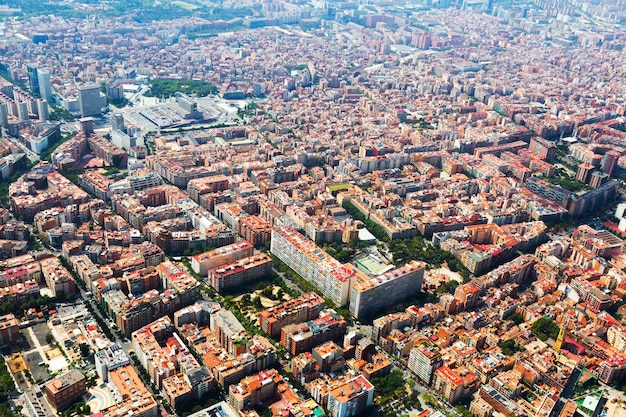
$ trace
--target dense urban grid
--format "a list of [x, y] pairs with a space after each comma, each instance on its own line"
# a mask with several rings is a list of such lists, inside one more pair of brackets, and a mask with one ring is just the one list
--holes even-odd
[[413, 1], [237, 0], [32, 2], [0, 3], [0, 351], [0, 417], [217, 417], [350, 417], [354, 416], [509, 417], [626, 417], [626, 118], [626, 2], [622, 0], [437, 0]]

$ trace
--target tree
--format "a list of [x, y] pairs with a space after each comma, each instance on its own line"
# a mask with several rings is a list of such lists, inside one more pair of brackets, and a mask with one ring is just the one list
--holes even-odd
[[463, 417], [474, 417], [474, 413], [473, 415], [467, 408], [462, 405], [457, 405], [454, 410], [455, 410], [457, 414]]
[[273, 298], [273, 287], [271, 286], [267, 286], [261, 291], [261, 295], [267, 298]]
[[542, 317], [534, 322], [532, 326], [532, 332], [539, 340], [544, 341], [550, 338], [555, 339], [557, 338], [560, 330], [553, 320], [547, 317]]
[[185, 80], [163, 79], [155, 79], [151, 81], [151, 87], [146, 96], [164, 97], [168, 98], [178, 92], [181, 92], [187, 94], [195, 94], [199, 97], [203, 97], [217, 92], [217, 87], [214, 85], [208, 82], [196, 80]]
[[503, 354], [508, 355], [506, 356], [511, 356], [517, 352], [525, 351], [526, 349], [521, 345], [517, 343], [512, 339], [509, 339], [509, 340], [502, 342], [498, 345], [501, 349]]
[[516, 313], [511, 314], [507, 319], [508, 321], [512, 321], [515, 325], [518, 325], [524, 322], [524, 318], [522, 314], [516, 312]]
[[47, 333], [46, 337], [45, 338], [47, 344], [52, 344], [55, 339], [51, 333]]
[[389, 374], [383, 377], [377, 378], [372, 378], [371, 383], [375, 386], [376, 392], [380, 399], [380, 404], [383, 405], [402, 394], [405, 385], [402, 372], [398, 370], [394, 370]]
[[81, 343], [79, 346], [81, 356], [83, 357], [87, 357], [89, 355], [90, 351], [90, 350], [89, 346], [85, 343]]
[[436, 399], [430, 395], [429, 394], [425, 394], [424, 393], [423, 398], [426, 403], [427, 404], [437, 409], [439, 408], [439, 405]]
[[437, 287], [436, 293], [439, 295], [445, 293], [449, 293], [453, 294], [456, 288], [459, 284], [459, 282], [455, 280], [451, 280], [441, 285], [438, 289]]

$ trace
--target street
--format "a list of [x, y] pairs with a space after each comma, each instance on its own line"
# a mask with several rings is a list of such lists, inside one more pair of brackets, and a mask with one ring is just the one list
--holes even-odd
[[35, 162], [35, 161], [39, 160], [39, 156], [25, 145], [22, 143], [17, 139], [7, 134], [3, 136], [13, 144], [18, 147], [20, 151], [24, 152], [31, 162]]

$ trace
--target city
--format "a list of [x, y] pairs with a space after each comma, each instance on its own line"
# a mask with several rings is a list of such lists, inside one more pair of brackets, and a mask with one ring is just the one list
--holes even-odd
[[626, 51], [626, 1], [482, 0], [375, 1], [265, 0], [136, 2], [129, 0], [34, 3], [9, 0], [0, 5], [0, 364], [0, 417], [215, 417], [294, 417], [411, 416], [428, 417], [626, 417]]

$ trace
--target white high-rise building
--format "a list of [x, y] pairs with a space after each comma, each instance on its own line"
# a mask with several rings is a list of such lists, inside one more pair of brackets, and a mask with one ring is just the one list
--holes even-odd
[[39, 92], [40, 96], [48, 102], [51, 102], [52, 98], [51, 82], [50, 77], [50, 71], [46, 69], [37, 69], [37, 75], [39, 88]]
[[343, 264], [332, 257], [310, 240], [299, 233], [294, 229], [289, 227], [280, 227], [272, 230], [271, 243], [271, 252], [307, 281], [314, 285], [326, 296], [330, 298], [339, 306], [345, 306], [348, 302], [350, 289], [360, 273], [352, 264]]
[[48, 103], [45, 99], [41, 99], [37, 101], [37, 110], [39, 120], [44, 121], [48, 120], [49, 118], [49, 114]]
[[5, 102], [0, 102], [0, 127], [8, 128], [8, 108]]
[[626, 203], [619, 203], [617, 207], [615, 215], [618, 221], [618, 226], [619, 230], [623, 232], [626, 231]]

